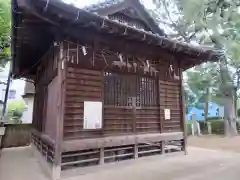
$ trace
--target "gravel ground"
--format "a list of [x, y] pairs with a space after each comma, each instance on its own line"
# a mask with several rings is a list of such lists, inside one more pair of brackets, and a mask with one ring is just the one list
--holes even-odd
[[[141, 158], [137, 160], [126, 161], [109, 166], [81, 176], [73, 178], [68, 178], [68, 180], [142, 180], [202, 180], [239, 180], [240, 154], [235, 152], [218, 150], [214, 150], [188, 146], [188, 156], [180, 155], [176, 155], [164, 157], [162, 155], [146, 158]], [[35, 158], [33, 156], [30, 147], [26, 147], [24, 148], [4, 149], [0, 158], [0, 180], [48, 180], [47, 176], [44, 174]], [[195, 138], [190, 138], [188, 144], [200, 145], [203, 141], [205, 146], [212, 147], [210, 143], [219, 138], [220, 137], [212, 137], [208, 138], [204, 137], [203, 139], [199, 138], [196, 140], [201, 142], [197, 143]], [[221, 140], [216, 140], [220, 147], [219, 149], [223, 148]], [[225, 141], [227, 140], [221, 139]]]
[[224, 136], [210, 135], [212, 136], [205, 135], [207, 136], [194, 137], [190, 136], [188, 139], [188, 145], [191, 146], [199, 147], [203, 148], [220, 150], [236, 152], [240, 153], [240, 136], [238, 136], [230, 138], [225, 138]]

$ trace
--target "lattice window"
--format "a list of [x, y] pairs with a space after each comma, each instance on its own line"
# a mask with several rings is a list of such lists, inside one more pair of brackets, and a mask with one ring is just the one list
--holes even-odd
[[128, 77], [130, 76], [121, 76], [117, 74], [109, 73], [105, 73], [105, 93], [104, 98], [105, 96], [104, 103], [107, 105], [124, 106], [128, 106], [128, 97], [132, 94], [131, 91], [131, 86], [129, 80], [128, 82]]
[[139, 77], [135, 75], [121, 75], [110, 73], [105, 73], [104, 104], [106, 105], [123, 106], [134, 106], [132, 98], [136, 98], [136, 106], [139, 107], [143, 106], [144, 107], [156, 106], [158, 105], [157, 90], [157, 82], [155, 79], [144, 77]]
[[158, 101], [157, 94], [157, 81], [154, 79], [146, 77], [138, 77], [137, 80], [137, 90], [136, 94], [137, 106], [157, 106]]

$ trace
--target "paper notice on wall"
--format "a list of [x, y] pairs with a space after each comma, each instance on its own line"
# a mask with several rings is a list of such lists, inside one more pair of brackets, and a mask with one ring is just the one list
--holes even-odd
[[102, 127], [102, 102], [88, 101], [84, 101], [84, 123], [83, 128], [86, 129], [101, 129]]
[[170, 109], [164, 109], [165, 120], [167, 120], [171, 119], [171, 114]]

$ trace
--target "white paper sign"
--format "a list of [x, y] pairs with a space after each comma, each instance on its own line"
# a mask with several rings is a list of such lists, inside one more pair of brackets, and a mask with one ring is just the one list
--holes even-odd
[[101, 129], [102, 127], [102, 102], [88, 101], [84, 101], [84, 123], [83, 128], [86, 129]]
[[171, 119], [171, 114], [170, 109], [164, 109], [165, 120], [167, 120]]

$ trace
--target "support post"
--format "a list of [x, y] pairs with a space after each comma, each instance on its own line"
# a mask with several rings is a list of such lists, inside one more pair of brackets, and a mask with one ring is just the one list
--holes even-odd
[[197, 125], [197, 135], [200, 136], [201, 134], [200, 123], [198, 121], [196, 125]]
[[199, 137], [201, 134], [200, 125], [198, 121], [197, 123], [196, 116], [195, 114], [192, 114], [191, 118], [192, 120], [192, 126], [191, 124], [192, 131], [192, 135], [194, 136], [196, 132]]
[[194, 136], [197, 131], [197, 125], [196, 116], [193, 112], [191, 115], [192, 124], [191, 128], [192, 126], [192, 135]]
[[138, 157], [138, 145], [136, 144], [134, 144], [134, 158], [137, 159]]
[[195, 131], [194, 124], [191, 124], [191, 128], [192, 136], [195, 136]]
[[66, 65], [64, 60], [63, 53], [63, 44], [61, 41], [60, 45], [60, 49], [58, 65], [58, 76], [57, 74], [58, 82], [58, 86], [59, 88], [57, 94], [58, 92], [58, 101], [57, 106], [58, 110], [56, 130], [55, 152], [55, 155], [53, 165], [52, 178], [53, 180], [57, 180], [60, 179], [61, 169], [61, 162], [62, 156], [61, 147], [63, 139], [63, 131], [64, 111], [65, 91], [65, 85], [64, 78], [66, 77], [65, 72]]
[[11, 76], [12, 67], [12, 63], [10, 63], [10, 65], [8, 77], [7, 81], [5, 94], [3, 106], [2, 113], [2, 120], [1, 118], [2, 122], [4, 119], [3, 119], [5, 116], [7, 104], [9, 90], [10, 86]]
[[133, 132], [135, 135], [136, 131], [136, 97], [132, 97], [132, 111], [133, 115], [132, 113], [133, 120], [132, 122], [133, 128]]
[[212, 132], [211, 122], [207, 122], [208, 135], [209, 133], [211, 136]]
[[162, 141], [161, 144], [161, 149], [162, 149], [161, 153], [162, 155], [165, 154], [165, 141]]
[[102, 146], [100, 149], [100, 159], [99, 164], [102, 165], [104, 164], [104, 148]]
[[181, 94], [180, 98], [181, 106], [181, 113], [182, 127], [184, 135], [184, 140], [183, 138], [182, 147], [184, 148], [182, 148], [185, 154], [186, 156], [187, 154], [187, 147], [186, 149], [187, 143], [187, 130], [186, 125], [187, 127], [186, 120], [186, 115], [185, 98], [185, 93], [183, 85], [183, 71], [181, 67], [180, 69], [181, 65], [181, 62], [179, 62], [179, 66], [180, 80], [180, 90]]

